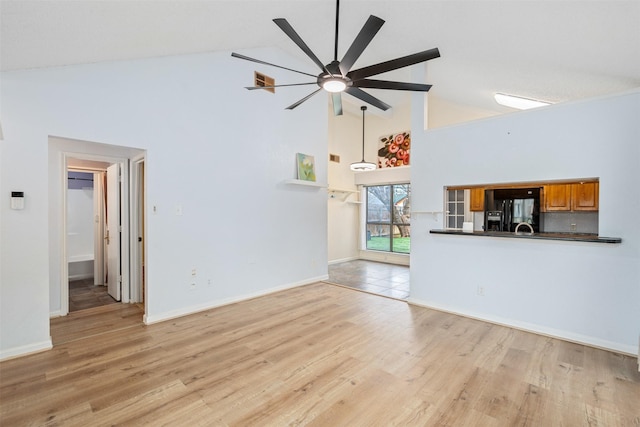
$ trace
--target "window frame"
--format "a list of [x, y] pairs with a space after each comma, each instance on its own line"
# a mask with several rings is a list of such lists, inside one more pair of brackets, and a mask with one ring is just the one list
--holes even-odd
[[[411, 184], [408, 182], [401, 183], [364, 185], [365, 202], [364, 223], [364, 227], [366, 236], [364, 244], [364, 249], [370, 251], [409, 255], [410, 253], [410, 240], [411, 234], [410, 230], [411, 224]], [[370, 205], [369, 201], [372, 196], [369, 190], [372, 187], [388, 187], [389, 195], [389, 205], [381, 205], [387, 209], [388, 215], [388, 220], [370, 220]], [[389, 247], [386, 249], [370, 248], [368, 244], [369, 240], [369, 226], [377, 226], [388, 227], [389, 231]], [[394, 208], [395, 187], [405, 187], [405, 192], [409, 200], [409, 223], [400, 221]], [[407, 237], [409, 237], [409, 247], [408, 251], [402, 251], [394, 250], [394, 239], [398, 239], [393, 235], [394, 227], [397, 227], [400, 231], [400, 227], [407, 227], [409, 231]], [[376, 200], [381, 201], [377, 197]]]

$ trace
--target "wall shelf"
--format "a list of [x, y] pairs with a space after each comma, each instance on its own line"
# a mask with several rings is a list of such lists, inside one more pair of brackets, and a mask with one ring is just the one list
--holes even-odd
[[336, 199], [338, 199], [344, 202], [353, 194], [357, 194], [360, 191], [335, 188], [333, 188], [329, 187], [328, 190], [329, 198]]
[[301, 185], [306, 186], [321, 188], [327, 188], [327, 185], [325, 184], [312, 181], [308, 181], [296, 179], [289, 179], [284, 181], [285, 184]]

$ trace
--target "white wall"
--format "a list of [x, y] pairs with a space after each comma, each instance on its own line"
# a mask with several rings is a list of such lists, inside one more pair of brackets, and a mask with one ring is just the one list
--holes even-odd
[[499, 115], [499, 112], [480, 109], [469, 106], [453, 103], [440, 98], [430, 93], [428, 101], [428, 128], [433, 129], [485, 118]]
[[[356, 190], [357, 178], [363, 175], [369, 177], [366, 184], [389, 183], [383, 170], [368, 172], [354, 172], [349, 169], [350, 164], [362, 160], [362, 114], [360, 110], [359, 114], [346, 113], [340, 116], [329, 115], [329, 152], [342, 156], [340, 164], [329, 162], [329, 187]], [[365, 206], [336, 200], [329, 200], [328, 223], [329, 262], [337, 262], [360, 258], [404, 264], [408, 264], [409, 258], [405, 255], [360, 250], [359, 233], [361, 221], [360, 215]], [[365, 160], [377, 164], [378, 139], [386, 134], [410, 130], [411, 119], [410, 112], [410, 103], [392, 108], [385, 113], [373, 111], [375, 107], [369, 107], [365, 114]], [[350, 196], [348, 200], [358, 200], [358, 194]], [[409, 174], [405, 173], [407, 179], [401, 182], [409, 182]]]
[[86, 259], [93, 256], [94, 246], [93, 195], [93, 187], [84, 187], [80, 189], [68, 189], [67, 194], [67, 217], [68, 251], [67, 256], [69, 261], [74, 261], [80, 259]]
[[[306, 95], [309, 89], [291, 88], [273, 94], [243, 89], [252, 83], [254, 69], [283, 81], [291, 78], [290, 73], [231, 58], [228, 52], [2, 73], [1, 85], [3, 134], [0, 180], [0, 194], [6, 195], [12, 190], [26, 192], [26, 209], [14, 212], [8, 208], [8, 197], [0, 197], [0, 273], [0, 359], [49, 347], [49, 288], [59, 286], [59, 242], [54, 231], [61, 208], [62, 190], [47, 182], [52, 171], [61, 166], [59, 159], [64, 146], [47, 144], [50, 135], [78, 140], [74, 149], [103, 151], [104, 155], [115, 155], [113, 147], [126, 151], [132, 146], [146, 151], [146, 206], [157, 206], [157, 214], [147, 213], [147, 321], [156, 321], [241, 298], [327, 277], [327, 198], [325, 190], [282, 183], [295, 176], [295, 152], [315, 155], [318, 181], [327, 182], [327, 97], [319, 94], [292, 111], [283, 108]], [[297, 68], [297, 61], [273, 49], [242, 53]], [[190, 291], [191, 271], [197, 269], [197, 288]], [[182, 206], [182, 216], [175, 215], [177, 206]], [[82, 141], [97, 142], [110, 145], [96, 145]]]
[[93, 186], [93, 182], [87, 182], [83, 188], [75, 188], [67, 190], [67, 259], [69, 262], [69, 279], [83, 279], [93, 277], [94, 241]]
[[[329, 153], [340, 155], [340, 163], [328, 162], [328, 180], [330, 188], [356, 191], [357, 188], [354, 183], [354, 172], [350, 170], [350, 164], [361, 160], [362, 154], [362, 117], [346, 112], [340, 116], [334, 116], [331, 108], [328, 121], [328, 139]], [[352, 194], [344, 201], [340, 200], [341, 195], [328, 201], [328, 259], [330, 263], [342, 262], [358, 258], [359, 213], [360, 205], [350, 202], [358, 200], [358, 194]], [[372, 160], [375, 153], [373, 145], [365, 140], [365, 157]]]
[[[635, 214], [640, 211], [640, 104], [640, 91], [581, 102], [564, 104], [418, 133], [414, 130], [412, 177], [413, 206], [411, 267], [411, 298], [413, 302], [637, 355], [640, 330], [640, 228], [634, 224]], [[599, 231], [601, 236], [622, 237], [622, 243], [615, 245], [588, 243], [434, 235], [428, 230], [442, 228], [442, 217], [415, 212], [443, 211], [443, 186], [496, 182], [539, 181], [581, 177], [600, 177]], [[420, 127], [420, 115], [417, 111], [412, 118], [415, 130]], [[485, 296], [477, 296], [477, 286], [484, 286]]]

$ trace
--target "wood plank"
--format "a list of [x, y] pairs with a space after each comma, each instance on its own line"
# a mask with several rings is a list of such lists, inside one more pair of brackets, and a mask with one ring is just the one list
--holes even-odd
[[140, 315], [128, 310], [103, 309], [53, 321], [54, 350], [0, 363], [0, 425], [96, 425], [113, 424], [184, 425], [472, 425], [640, 425], [640, 381], [635, 358], [523, 332], [324, 283], [317, 283], [147, 326], [131, 320]]

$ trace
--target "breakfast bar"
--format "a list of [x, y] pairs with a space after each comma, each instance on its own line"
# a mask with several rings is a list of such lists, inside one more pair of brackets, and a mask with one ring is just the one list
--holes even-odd
[[593, 234], [567, 233], [522, 233], [491, 231], [478, 231], [468, 232], [455, 229], [448, 230], [446, 229], [432, 229], [429, 233], [434, 234], [452, 235], [476, 237], [489, 237], [544, 240], [555, 240], [577, 242], [617, 244], [622, 242], [622, 239], [618, 237], [603, 237]]

